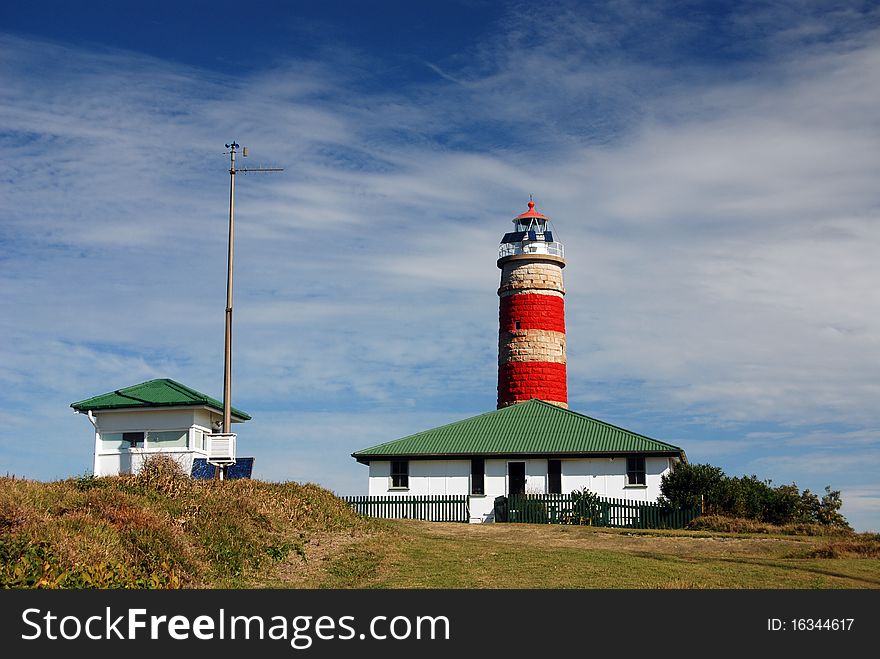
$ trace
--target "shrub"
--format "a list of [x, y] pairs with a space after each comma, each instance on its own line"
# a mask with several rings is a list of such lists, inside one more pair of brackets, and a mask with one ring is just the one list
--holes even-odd
[[568, 523], [580, 525], [599, 525], [603, 523], [604, 517], [603, 513], [604, 511], [599, 495], [584, 487], [580, 490], [573, 490], [571, 494], [573, 502], [572, 509], [572, 513]]
[[700, 502], [702, 496], [714, 499], [718, 495], [726, 477], [720, 468], [707, 464], [700, 464], [678, 463], [673, 470], [662, 476], [660, 489], [666, 503], [674, 507], [686, 507]]
[[821, 500], [807, 489], [801, 492], [795, 483], [773, 487], [770, 480], [760, 480], [756, 475], [737, 477], [727, 477], [720, 468], [705, 464], [694, 464], [678, 463], [673, 470], [661, 478], [661, 503], [677, 507], [684, 507], [702, 501], [704, 514], [753, 520], [771, 525], [802, 524], [814, 524], [845, 529], [850, 528], [844, 516], [839, 512], [842, 502], [839, 491], [834, 491], [828, 486]]
[[180, 494], [189, 488], [191, 479], [182, 467], [172, 456], [165, 454], [155, 454], [147, 457], [138, 473], [131, 478], [131, 483], [141, 490], [153, 491], [164, 495], [173, 496]]
[[849, 524], [839, 510], [843, 504], [840, 491], [835, 491], [831, 490], [830, 486], [825, 486], [826, 493], [822, 498], [816, 517], [820, 524], [830, 526], [850, 528]]

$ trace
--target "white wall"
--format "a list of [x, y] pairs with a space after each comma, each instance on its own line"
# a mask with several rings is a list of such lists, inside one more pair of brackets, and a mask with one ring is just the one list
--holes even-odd
[[391, 490], [390, 461], [374, 461], [370, 463], [369, 476], [369, 495], [391, 495], [414, 496], [448, 494], [466, 494], [469, 490], [470, 468], [470, 460], [420, 460], [409, 462], [409, 488], [405, 490]]
[[176, 409], [174, 410], [162, 410], [119, 412], [92, 412], [98, 422], [98, 430], [107, 432], [176, 430], [191, 427], [195, 420], [195, 409]]
[[[193, 430], [198, 429], [210, 433], [213, 420], [222, 419], [222, 416], [205, 409], [194, 408], [168, 409], [92, 412], [97, 422], [97, 430], [94, 435], [95, 445], [94, 476], [102, 476], [135, 473], [140, 469], [146, 456], [160, 452], [174, 457], [186, 472], [190, 473], [194, 456], [204, 456], [204, 451], [195, 450], [193, 443]], [[146, 448], [108, 448], [101, 443], [100, 433], [137, 432], [183, 430], [188, 430], [189, 434], [188, 447]]]
[[670, 466], [670, 459], [662, 457], [647, 457], [645, 461], [646, 473], [644, 486], [629, 486], [626, 481], [626, 470], [627, 462], [625, 457], [599, 458], [580, 460], [562, 460], [562, 492], [567, 493], [585, 487], [600, 496], [654, 502], [660, 495], [660, 483], [662, 475], [668, 471]]
[[[646, 485], [629, 487], [626, 483], [626, 457], [583, 459], [562, 459], [562, 493], [585, 487], [601, 496], [642, 501], [655, 501], [660, 495], [660, 478], [670, 467], [670, 458], [646, 457]], [[407, 496], [437, 494], [470, 494], [470, 460], [409, 460], [409, 489], [391, 489], [390, 461], [371, 461], [369, 465], [369, 496]], [[508, 494], [508, 462], [525, 462], [526, 493], [547, 493], [547, 459], [485, 459], [485, 496], [470, 496], [471, 522], [491, 521], [495, 497]]]
[[[141, 468], [146, 457], [160, 451], [147, 451], [135, 449], [136, 450], [122, 450], [112, 453], [96, 454], [94, 472], [94, 476], [108, 476], [137, 473]], [[187, 474], [191, 473], [193, 459], [198, 453], [187, 449], [165, 450], [161, 453], [173, 457]]]

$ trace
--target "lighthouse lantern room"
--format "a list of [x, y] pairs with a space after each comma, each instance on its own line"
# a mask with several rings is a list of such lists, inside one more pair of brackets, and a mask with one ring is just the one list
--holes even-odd
[[499, 258], [521, 254], [547, 254], [564, 258], [564, 249], [562, 243], [554, 241], [550, 219], [535, 210], [535, 204], [531, 197], [528, 206], [529, 210], [513, 219], [515, 230], [504, 235], [499, 249]]

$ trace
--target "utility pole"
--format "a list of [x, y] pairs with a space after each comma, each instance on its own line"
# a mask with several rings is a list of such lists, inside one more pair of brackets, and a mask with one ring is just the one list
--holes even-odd
[[[230, 170], [228, 241], [227, 288], [225, 318], [224, 374], [223, 397], [223, 420], [222, 433], [231, 434], [231, 394], [232, 328], [233, 296], [234, 219], [234, 192], [235, 176], [237, 171], [245, 173], [252, 172], [281, 172], [284, 168], [262, 167], [235, 169], [235, 156], [240, 145], [234, 141], [225, 145], [230, 156]], [[215, 470], [216, 476], [222, 480], [226, 467], [221, 467]], [[248, 157], [248, 150], [245, 146], [242, 151], [242, 157]]]

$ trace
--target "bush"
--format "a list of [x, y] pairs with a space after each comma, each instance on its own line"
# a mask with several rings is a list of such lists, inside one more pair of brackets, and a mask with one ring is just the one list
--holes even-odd
[[843, 504], [840, 491], [832, 491], [829, 485], [825, 487], [826, 495], [823, 496], [816, 516], [820, 524], [831, 526], [843, 527], [850, 528], [848, 523], [839, 510]]
[[599, 495], [591, 491], [585, 487], [580, 490], [573, 490], [571, 494], [573, 502], [571, 516], [568, 520], [569, 523], [580, 525], [602, 525], [605, 523], [604, 518], [604, 508], [601, 503]]
[[844, 516], [839, 512], [842, 502], [839, 491], [834, 491], [828, 486], [821, 500], [807, 489], [801, 492], [795, 483], [773, 487], [770, 480], [762, 481], [755, 475], [731, 478], [725, 475], [721, 469], [707, 464], [694, 464], [678, 463], [673, 470], [661, 478], [661, 502], [671, 506], [682, 507], [702, 502], [704, 514], [746, 519], [772, 525], [801, 524], [814, 524], [845, 529], [850, 528]]
[[701, 502], [701, 496], [716, 499], [726, 477], [721, 469], [708, 464], [700, 464], [678, 463], [673, 470], [662, 476], [661, 481], [661, 492], [666, 504], [675, 507], [688, 507]]
[[175, 496], [187, 490], [192, 480], [179, 463], [172, 456], [160, 453], [148, 456], [144, 461], [142, 467], [135, 476], [131, 477], [131, 483], [141, 490], [152, 491], [170, 496]]

